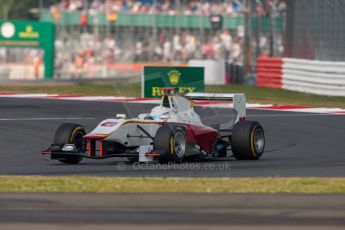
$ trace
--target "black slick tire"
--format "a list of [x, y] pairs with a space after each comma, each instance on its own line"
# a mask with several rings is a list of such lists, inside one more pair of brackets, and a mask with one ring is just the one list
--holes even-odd
[[[85, 150], [85, 141], [81, 138], [86, 134], [85, 130], [82, 126], [78, 124], [68, 123], [64, 123], [59, 126], [55, 133], [54, 140], [54, 145], [73, 144], [80, 150]], [[72, 156], [59, 160], [59, 161], [63, 163], [70, 164], [78, 164], [82, 159], [82, 157], [78, 156]]]
[[182, 162], [185, 156], [186, 147], [186, 143], [185, 132], [183, 128], [178, 126], [168, 125], [162, 125], [157, 131], [154, 140], [154, 149], [162, 152], [159, 158], [159, 163], [167, 163], [169, 162], [178, 163]]
[[258, 160], [262, 155], [264, 151], [265, 145], [265, 140], [264, 131], [261, 125], [256, 121], [241, 121], [236, 123], [233, 129], [231, 141], [232, 151], [235, 158], [239, 160]]

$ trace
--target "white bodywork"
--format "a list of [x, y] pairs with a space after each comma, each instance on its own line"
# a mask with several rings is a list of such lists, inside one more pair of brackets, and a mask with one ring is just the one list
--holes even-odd
[[87, 135], [96, 135], [104, 136], [104, 141], [114, 141], [128, 147], [148, 145], [152, 145], [152, 139], [147, 137], [147, 135], [137, 126], [139, 125], [148, 133], [153, 137], [155, 136], [157, 130], [160, 126], [162, 122], [190, 124], [204, 126], [198, 114], [193, 110], [193, 100], [222, 100], [233, 101], [233, 108], [237, 113], [237, 117], [235, 123], [239, 121], [241, 118], [246, 116], [245, 98], [244, 94], [220, 94], [198, 93], [189, 93], [184, 96], [176, 95], [163, 96], [160, 105], [153, 108], [150, 113], [145, 114], [141, 114], [136, 118], [130, 119], [126, 119], [121, 116], [121, 118], [103, 120], [94, 130]]

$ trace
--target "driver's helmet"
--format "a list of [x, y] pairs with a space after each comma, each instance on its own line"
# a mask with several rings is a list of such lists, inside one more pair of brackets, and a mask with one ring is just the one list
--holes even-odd
[[161, 116], [167, 115], [171, 115], [173, 113], [172, 109], [165, 107], [161, 106], [157, 106], [155, 107], [151, 110], [150, 117], [154, 120], [161, 120]]

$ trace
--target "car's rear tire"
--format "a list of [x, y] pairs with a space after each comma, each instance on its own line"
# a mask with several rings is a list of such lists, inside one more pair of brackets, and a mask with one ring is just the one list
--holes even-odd
[[234, 125], [231, 141], [232, 151], [235, 158], [239, 160], [258, 160], [262, 155], [264, 151], [265, 145], [265, 140], [264, 131], [262, 127], [258, 122], [254, 121], [244, 121], [240, 122]]
[[183, 128], [178, 126], [166, 125], [162, 125], [157, 131], [154, 140], [154, 150], [162, 151], [162, 152], [159, 158], [159, 163], [166, 163], [170, 162], [179, 163], [184, 159], [186, 151], [186, 143], [185, 132]]
[[[86, 147], [86, 144], [82, 137], [86, 134], [85, 130], [82, 126], [78, 124], [68, 123], [64, 123], [59, 126], [55, 133], [54, 140], [54, 145], [74, 144], [78, 150], [83, 151], [85, 151]], [[78, 156], [70, 156], [63, 159], [58, 160], [63, 163], [70, 164], [78, 164], [82, 159], [82, 157]]]

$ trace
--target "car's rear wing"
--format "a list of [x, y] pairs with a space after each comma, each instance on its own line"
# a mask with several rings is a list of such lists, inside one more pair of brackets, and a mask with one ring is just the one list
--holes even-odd
[[228, 101], [233, 103], [233, 107], [235, 111], [236, 111], [238, 115], [236, 121], [236, 123], [241, 120], [245, 119], [246, 115], [246, 99], [244, 94], [242, 93], [229, 94], [219, 93], [188, 93], [183, 95], [190, 100], [199, 100], [206, 101], [204, 100], [211, 101]]

